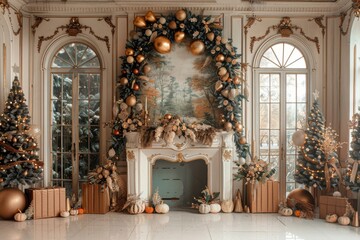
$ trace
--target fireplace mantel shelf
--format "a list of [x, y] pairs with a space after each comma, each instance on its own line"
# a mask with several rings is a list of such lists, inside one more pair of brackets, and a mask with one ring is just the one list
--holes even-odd
[[213, 192], [220, 192], [220, 199], [225, 200], [232, 199], [232, 185], [233, 179], [232, 168], [235, 155], [235, 146], [233, 140], [233, 133], [229, 132], [217, 132], [213, 142], [210, 146], [199, 143], [194, 143], [184, 137], [176, 138], [172, 144], [166, 145], [164, 141], [154, 142], [150, 148], [143, 148], [140, 141], [141, 137], [140, 133], [136, 132], [130, 132], [126, 134], [127, 141], [126, 146], [127, 162], [128, 194], [140, 194], [143, 199], [150, 200], [153, 192], [152, 185], [152, 167], [157, 160], [164, 160], [172, 162], [188, 162], [196, 160], [204, 160], [207, 166], [208, 186]]

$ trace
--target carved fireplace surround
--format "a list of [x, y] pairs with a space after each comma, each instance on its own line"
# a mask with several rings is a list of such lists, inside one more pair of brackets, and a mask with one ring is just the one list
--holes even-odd
[[196, 160], [204, 160], [207, 166], [207, 185], [212, 192], [220, 192], [220, 200], [225, 200], [232, 199], [233, 172], [232, 171], [234, 155], [234, 147], [233, 134], [226, 132], [217, 132], [213, 142], [211, 146], [205, 145], [198, 143], [193, 143], [188, 139], [176, 137], [174, 141], [171, 145], [166, 146], [165, 142], [161, 140], [158, 142], [153, 142], [152, 147], [142, 149], [140, 133], [136, 132], [130, 132], [126, 134], [127, 141], [126, 145], [127, 163], [127, 184], [128, 194], [141, 194], [141, 199], [150, 200], [153, 193], [152, 184], [152, 167], [157, 160], [166, 160], [172, 162], [188, 162]]

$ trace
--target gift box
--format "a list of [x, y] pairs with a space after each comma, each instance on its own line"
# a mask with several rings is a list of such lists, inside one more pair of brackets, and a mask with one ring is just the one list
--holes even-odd
[[92, 184], [84, 183], [82, 186], [82, 205], [85, 214], [104, 214], [108, 212], [109, 212], [110, 205], [110, 201], [109, 190], [107, 187], [103, 188], [98, 184]]
[[337, 214], [338, 216], [342, 216], [345, 214], [346, 210], [346, 206], [347, 202], [351, 202], [348, 198], [342, 197], [324, 196], [320, 196], [319, 203], [319, 218], [324, 219], [325, 219], [326, 215], [329, 214]]
[[246, 186], [247, 190], [247, 203], [250, 209], [250, 212], [255, 213], [271, 213], [278, 212], [278, 207], [280, 200], [280, 196], [279, 192], [280, 184], [278, 181], [270, 181], [270, 180], [263, 183], [259, 182], [255, 184], [248, 183]]
[[25, 192], [28, 198], [29, 202], [33, 202], [34, 214], [33, 218], [36, 219], [55, 217], [59, 216], [61, 212], [66, 210], [66, 193], [65, 188], [59, 187], [55, 187], [53, 188], [34, 188], [26, 189]]

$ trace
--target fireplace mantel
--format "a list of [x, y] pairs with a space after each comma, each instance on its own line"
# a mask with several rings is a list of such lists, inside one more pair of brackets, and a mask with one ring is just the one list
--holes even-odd
[[209, 189], [214, 192], [220, 192], [220, 199], [225, 200], [232, 199], [233, 171], [232, 173], [233, 162], [235, 155], [233, 138], [233, 134], [228, 132], [217, 132], [213, 142], [211, 146], [191, 142], [190, 140], [183, 137], [176, 137], [173, 143], [167, 146], [163, 140], [157, 142], [153, 142], [151, 147], [145, 148], [141, 147], [140, 133], [136, 132], [130, 132], [125, 134], [127, 141], [126, 145], [127, 163], [127, 184], [128, 194], [140, 194], [143, 199], [150, 200], [153, 192], [152, 185], [152, 167], [157, 160], [166, 160], [172, 162], [188, 162], [196, 160], [204, 160], [207, 166], [207, 175]]

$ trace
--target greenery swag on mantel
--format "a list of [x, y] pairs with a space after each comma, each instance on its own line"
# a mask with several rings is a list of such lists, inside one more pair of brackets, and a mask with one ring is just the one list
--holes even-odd
[[[238, 62], [240, 55], [236, 53], [236, 48], [232, 46], [231, 41], [222, 37], [222, 27], [217, 17], [197, 15], [186, 9], [180, 9], [174, 14], [157, 18], [152, 11], [148, 11], [145, 16], [135, 17], [134, 24], [137, 28], [131, 39], [126, 44], [125, 56], [121, 56], [122, 64], [121, 76], [116, 82], [118, 99], [113, 108], [114, 120], [112, 124], [112, 135], [113, 143], [110, 148], [111, 152], [110, 157], [116, 157], [124, 152], [125, 142], [124, 132], [129, 131], [137, 131], [147, 125], [147, 109], [141, 101], [142, 89], [149, 80], [148, 74], [151, 70], [149, 63], [150, 56], [169, 53], [171, 49], [171, 44], [190, 40], [189, 51], [195, 55], [205, 54], [208, 63], [215, 63], [215, 69], [218, 79], [210, 83], [213, 87], [218, 108], [222, 110], [221, 121], [226, 131], [234, 131], [234, 139], [237, 149], [238, 157], [246, 157], [249, 152], [249, 148], [241, 122], [242, 118], [242, 101], [248, 97], [242, 92], [242, 88], [245, 83], [243, 76], [243, 65]], [[244, 89], [245, 94], [248, 89]]]

